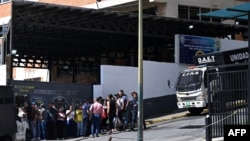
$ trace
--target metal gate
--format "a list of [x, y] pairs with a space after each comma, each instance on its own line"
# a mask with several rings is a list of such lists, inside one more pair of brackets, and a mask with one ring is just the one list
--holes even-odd
[[208, 86], [208, 103], [209, 119], [207, 123], [208, 130], [210, 138], [220, 137], [224, 137], [224, 125], [243, 125], [248, 123], [248, 114], [247, 99], [248, 87], [247, 89], [248, 81], [248, 74], [247, 65], [238, 65], [231, 65], [225, 66], [209, 67], [208, 70], [207, 82]]

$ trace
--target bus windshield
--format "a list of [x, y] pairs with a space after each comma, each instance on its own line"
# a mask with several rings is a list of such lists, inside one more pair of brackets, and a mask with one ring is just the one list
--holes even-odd
[[178, 91], [182, 92], [187, 91], [191, 91], [199, 89], [201, 87], [202, 77], [202, 71], [187, 71], [189, 72], [184, 72], [180, 73], [177, 83], [176, 87]]

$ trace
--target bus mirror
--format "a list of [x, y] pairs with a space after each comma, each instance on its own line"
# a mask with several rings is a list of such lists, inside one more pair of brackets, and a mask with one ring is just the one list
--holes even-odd
[[168, 87], [170, 88], [171, 87], [170, 84], [170, 80], [168, 80]]

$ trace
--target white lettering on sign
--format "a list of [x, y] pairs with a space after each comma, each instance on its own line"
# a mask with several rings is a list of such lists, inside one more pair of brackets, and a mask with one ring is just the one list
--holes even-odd
[[244, 53], [239, 53], [230, 55], [230, 59], [233, 63], [233, 61], [237, 61], [247, 59], [249, 58], [249, 56], [248, 52], [242, 52]]
[[246, 135], [246, 129], [230, 129], [229, 134], [228, 132], [228, 136], [238, 136], [239, 133], [241, 135], [239, 136], [244, 136], [245, 133]]
[[199, 64], [208, 63], [215, 62], [215, 56], [208, 56], [204, 57], [198, 58], [198, 62]]
[[195, 72], [186, 72], [181, 75], [183, 76], [194, 75], [198, 75], [200, 73], [197, 71]]

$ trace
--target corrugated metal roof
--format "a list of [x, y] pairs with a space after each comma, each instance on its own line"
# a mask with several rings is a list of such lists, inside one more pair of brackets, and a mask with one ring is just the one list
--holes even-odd
[[206, 13], [199, 14], [201, 15], [199, 16], [210, 17], [217, 18], [232, 19], [236, 19], [247, 20], [248, 18], [248, 14], [250, 11], [250, 2], [249, 2], [239, 5], [224, 9], [222, 9]]

